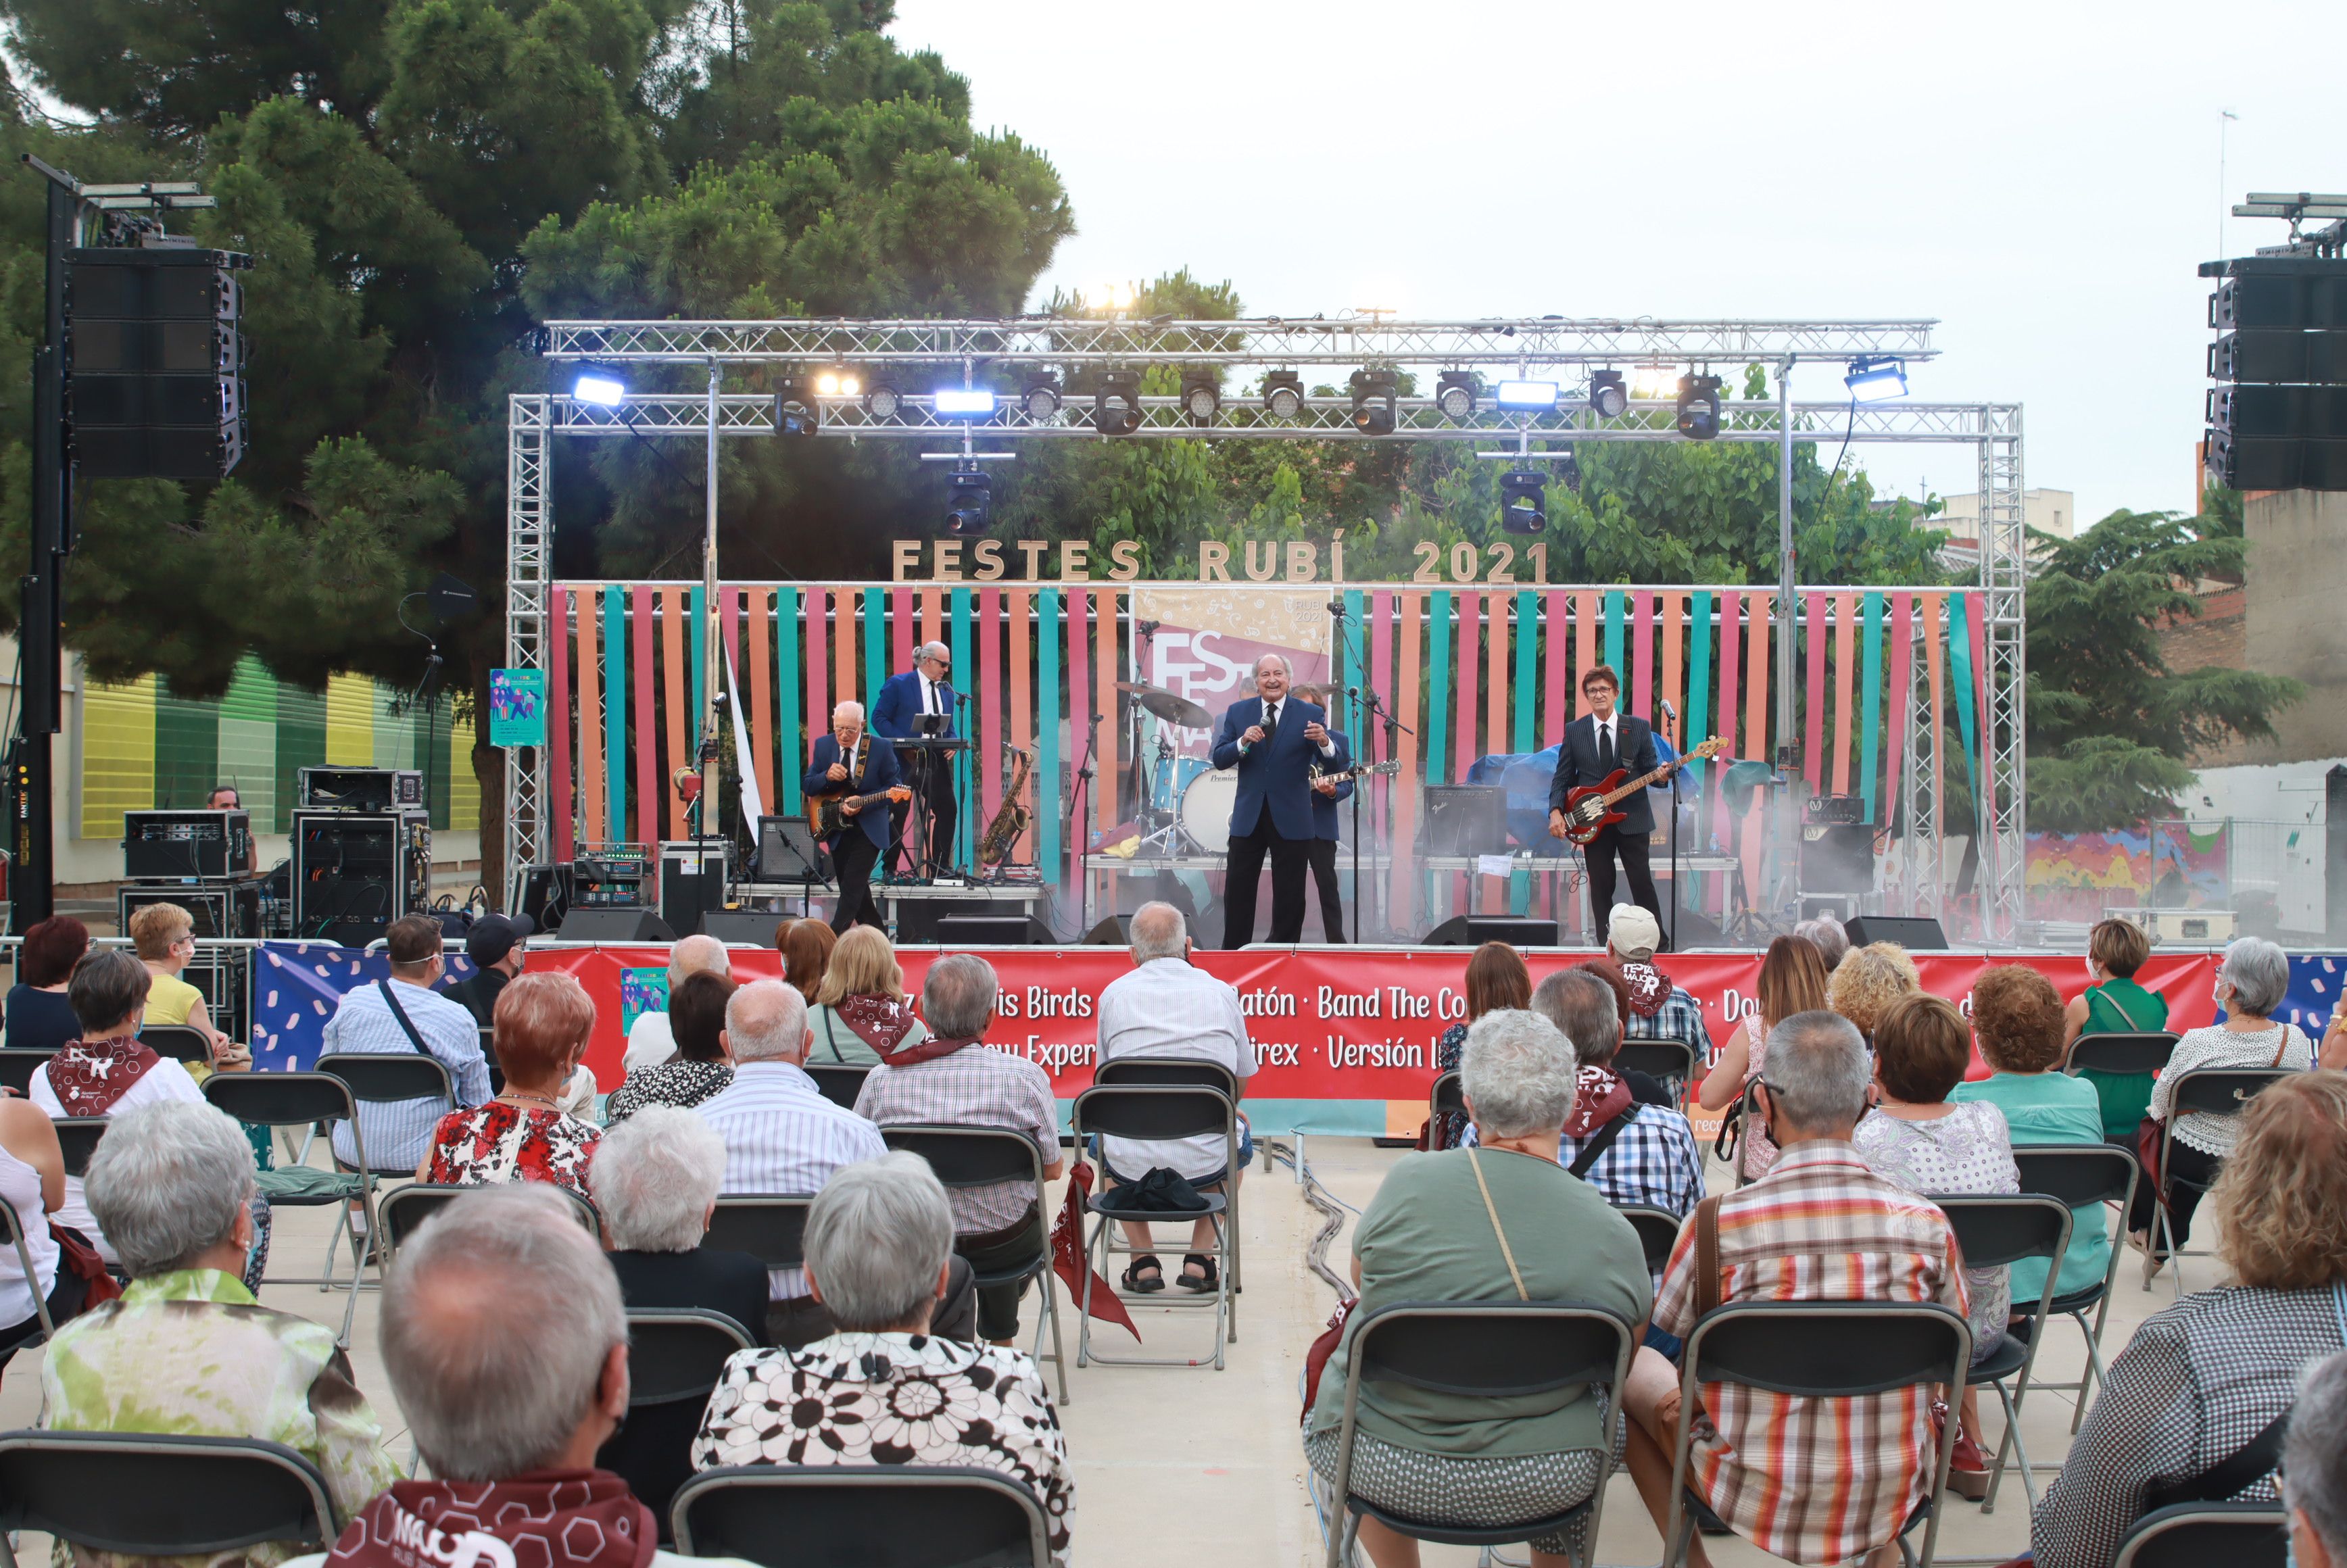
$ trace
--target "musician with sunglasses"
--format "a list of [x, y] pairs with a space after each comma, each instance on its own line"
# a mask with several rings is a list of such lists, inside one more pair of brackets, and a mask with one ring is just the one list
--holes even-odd
[[847, 701], [834, 708], [832, 733], [816, 739], [802, 787], [809, 795], [845, 793], [843, 827], [825, 840], [839, 891], [832, 927], [838, 933], [860, 923], [886, 929], [871, 891], [870, 876], [888, 841], [889, 814], [884, 802], [857, 804], [856, 800], [904, 784], [895, 751], [886, 740], [866, 733], [864, 705]]

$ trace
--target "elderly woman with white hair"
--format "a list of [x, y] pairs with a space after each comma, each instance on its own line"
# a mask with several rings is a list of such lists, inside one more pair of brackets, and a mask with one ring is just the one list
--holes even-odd
[[958, 1466], [994, 1470], [1029, 1488], [1043, 1507], [1054, 1563], [1065, 1563], [1074, 1491], [1065, 1440], [1043, 1379], [1032, 1358], [1018, 1349], [933, 1337], [928, 1332], [932, 1313], [947, 1292], [955, 1225], [945, 1191], [924, 1159], [897, 1152], [837, 1171], [812, 1204], [804, 1238], [808, 1285], [838, 1326], [835, 1333], [798, 1349], [743, 1350], [729, 1359], [691, 1452], [695, 1470], [741, 1464]]
[[[1562, 1301], [1607, 1308], [1642, 1332], [1654, 1291], [1636, 1232], [1591, 1185], [1572, 1176], [1559, 1163], [1561, 1132], [1575, 1108], [1577, 1061], [1573, 1045], [1548, 1019], [1523, 1009], [1488, 1011], [1471, 1027], [1460, 1058], [1462, 1087], [1478, 1146], [1404, 1156], [1390, 1171], [1355, 1230], [1353, 1276], [1361, 1291], [1352, 1323], [1391, 1303]], [[1361, 1387], [1349, 1486], [1355, 1496], [1405, 1515], [1493, 1525], [1554, 1515], [1587, 1500], [1620, 1430], [1602, 1431], [1588, 1384], [1508, 1399], [1460, 1397], [1379, 1381]], [[1328, 1359], [1306, 1424], [1305, 1450], [1316, 1472], [1333, 1479], [1338, 1457], [1350, 1338]], [[1358, 1538], [1378, 1568], [1414, 1568], [1418, 1543], [1364, 1516]], [[1572, 1533], [1531, 1542], [1533, 1563], [1559, 1568], [1582, 1544]]]
[[765, 1266], [753, 1255], [702, 1245], [726, 1173], [727, 1152], [723, 1139], [691, 1109], [652, 1104], [606, 1132], [589, 1172], [590, 1187], [626, 1304], [631, 1309], [691, 1309], [718, 1312], [736, 1321], [755, 1343], [764, 1343], [769, 1283]]

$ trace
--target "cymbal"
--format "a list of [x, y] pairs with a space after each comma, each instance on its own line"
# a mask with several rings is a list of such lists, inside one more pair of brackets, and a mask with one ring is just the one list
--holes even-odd
[[1117, 690], [1133, 695], [1140, 708], [1166, 722], [1191, 728], [1212, 728], [1213, 715], [1201, 705], [1145, 682], [1118, 682]]

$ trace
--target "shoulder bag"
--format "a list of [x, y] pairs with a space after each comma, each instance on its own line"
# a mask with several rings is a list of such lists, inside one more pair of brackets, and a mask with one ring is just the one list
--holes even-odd
[[395, 997], [389, 979], [379, 979], [375, 984], [382, 993], [390, 1011], [416, 1051], [428, 1057], [431, 1053], [414, 1024]]
[[[2160, 1159], [2163, 1122], [2147, 1114], [2138, 1123], [2136, 1138], [2136, 1152], [2159, 1206], [2164, 1210], [2168, 1208], [2167, 1186]], [[2294, 1032], [2294, 1026], [2283, 1021], [2279, 1026], [2280, 1040], [2269, 1070], [2279, 1069]]]

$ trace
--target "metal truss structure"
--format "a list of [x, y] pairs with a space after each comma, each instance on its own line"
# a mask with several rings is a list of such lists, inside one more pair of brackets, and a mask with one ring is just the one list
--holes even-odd
[[[1669, 401], [1634, 400], [1620, 416], [1602, 418], [1575, 390], [1541, 415], [1500, 411], [1480, 397], [1475, 412], [1453, 420], [1426, 396], [1396, 397], [1390, 434], [1368, 435], [1355, 427], [1351, 397], [1306, 396], [1294, 418], [1275, 419], [1255, 400], [1232, 393], [1202, 420], [1177, 397], [1142, 396], [1136, 430], [1111, 436], [1093, 428], [1090, 397], [1070, 393], [1051, 415], [1031, 419], [1007, 400], [990, 420], [939, 416], [928, 389], [956, 375], [966, 385], [1009, 372], [1167, 365], [1235, 372], [1309, 366], [1419, 365], [1530, 374], [1546, 370], [1770, 365], [1779, 380], [1777, 400], [1723, 400], [1719, 440], [1778, 443], [1788, 469], [1795, 440], [1971, 445], [1979, 452], [1981, 572], [1987, 630], [1984, 800], [1979, 803], [1983, 935], [1993, 941], [2018, 938], [2024, 886], [2024, 712], [2021, 409], [2016, 404], [1790, 402], [1787, 378], [1793, 364], [1931, 358], [1930, 322], [1668, 322], [1558, 319], [1420, 323], [1363, 318], [1184, 322], [1030, 318], [989, 321], [555, 322], [541, 329], [540, 351], [549, 359], [601, 364], [767, 370], [800, 377], [827, 367], [903, 367], [897, 407], [884, 418], [852, 397], [815, 399], [817, 438], [954, 441], [966, 455], [972, 440], [1148, 439], [1504, 442], [1517, 449], [1480, 454], [1508, 458], [1540, 443], [1679, 441]], [[507, 655], [511, 668], [543, 669], [548, 631], [552, 436], [711, 438], [777, 434], [783, 410], [774, 394], [716, 393], [638, 393], [614, 407], [548, 393], [510, 398]], [[1912, 723], [1902, 778], [1908, 870], [1897, 900], [1914, 915], [1941, 913], [1939, 812], [1926, 768], [1941, 739]], [[548, 842], [544, 748], [519, 748], [508, 757], [505, 838], [508, 868], [542, 860]], [[1778, 605], [1788, 626], [1798, 609], [1787, 592]], [[1780, 487], [1780, 509], [1789, 528], [1789, 484]]]

